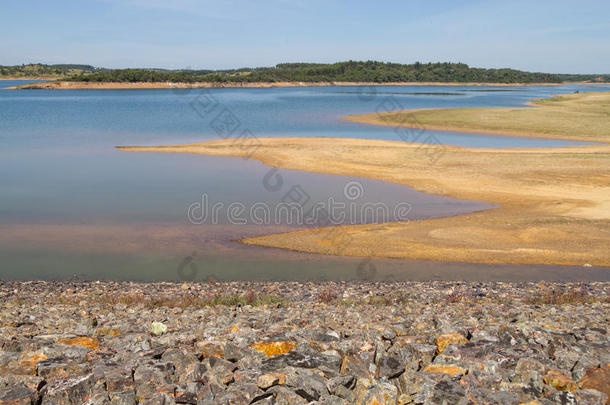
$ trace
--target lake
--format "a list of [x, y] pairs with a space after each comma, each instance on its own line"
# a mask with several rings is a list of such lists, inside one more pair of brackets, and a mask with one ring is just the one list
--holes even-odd
[[[345, 224], [391, 220], [413, 220], [465, 213], [493, 207], [489, 204], [424, 194], [400, 185], [360, 178], [275, 169], [249, 159], [175, 154], [128, 153], [115, 150], [116, 145], [154, 145], [188, 143], [236, 136], [337, 137], [401, 140], [482, 148], [529, 147], [555, 147], [582, 144], [568, 141], [435, 131], [396, 131], [392, 128], [357, 124], [339, 119], [343, 115], [397, 109], [453, 107], [520, 106], [529, 99], [576, 91], [609, 90], [607, 86], [570, 85], [557, 87], [367, 86], [252, 89], [138, 90], [0, 90], [0, 276], [7, 278], [110, 278], [139, 280], [229, 278], [266, 279], [335, 279], [339, 278], [414, 279], [444, 278], [470, 279], [595, 278], [597, 269], [581, 275], [582, 268], [560, 276], [548, 266], [501, 266], [348, 258], [306, 254], [243, 245], [235, 241], [243, 237], [311, 226], [277, 214], [279, 206], [298, 195], [312, 204], [344, 204], [348, 215], [333, 222]], [[213, 217], [202, 218], [205, 204], [222, 206]], [[270, 220], [253, 220], [252, 211], [270, 214]], [[385, 216], [369, 208], [376, 203], [388, 209]], [[243, 215], [228, 215], [238, 206]], [[0, 88], [22, 83], [5, 81]]]

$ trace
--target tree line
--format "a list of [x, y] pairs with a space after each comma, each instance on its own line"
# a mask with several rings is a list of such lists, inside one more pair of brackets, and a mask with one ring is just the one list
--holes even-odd
[[182, 83], [205, 82], [246, 82], [372, 82], [377, 83], [400, 82], [451, 82], [536, 83], [557, 83], [565, 81], [610, 81], [610, 75], [553, 74], [536, 72], [529, 72], [506, 68], [500, 69], [474, 68], [462, 63], [424, 63], [404, 64], [369, 61], [348, 61], [329, 64], [313, 63], [282, 63], [272, 67], [248, 68], [221, 70], [176, 70], [154, 69], [101, 69], [86, 65], [24, 65], [20, 67], [0, 67], [0, 74], [8, 76], [20, 76], [13, 73], [6, 74], [1, 69], [12, 68], [24, 70], [29, 66], [30, 72], [35, 66], [40, 75], [47, 71], [52, 71], [58, 75], [68, 75], [66, 80], [89, 82], [167, 82]]
[[92, 73], [100, 69], [90, 65], [74, 64], [55, 64], [51, 65], [45, 64], [37, 64], [25, 64], [13, 66], [0, 66], [0, 77], [22, 77], [26, 78], [31, 77], [41, 77], [64, 78], [87, 73]]

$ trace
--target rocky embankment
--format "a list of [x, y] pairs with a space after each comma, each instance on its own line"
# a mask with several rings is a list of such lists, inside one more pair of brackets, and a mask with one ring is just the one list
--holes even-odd
[[217, 283], [20, 282], [0, 281], [0, 404], [303, 404], [308, 403], [355, 404], [603, 404], [608, 402], [610, 374], [610, 349], [607, 329], [610, 305], [608, 283], [568, 284], [530, 283], [365, 283], [230, 282]]

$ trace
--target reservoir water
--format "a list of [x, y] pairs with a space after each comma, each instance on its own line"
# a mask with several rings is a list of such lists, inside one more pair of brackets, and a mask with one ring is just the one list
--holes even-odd
[[[560, 93], [610, 89], [602, 86], [573, 85], [529, 87], [386, 86], [374, 87], [315, 87], [252, 89], [134, 90], [0, 90], [0, 278], [67, 278], [173, 279], [236, 278], [269, 279], [277, 278], [326, 279], [367, 277], [420, 279], [431, 278], [511, 278], [523, 272], [522, 278], [535, 278], [552, 271], [542, 265], [526, 271], [519, 266], [495, 266], [491, 276], [491, 266], [364, 259], [305, 254], [246, 246], [235, 241], [243, 237], [304, 227], [279, 214], [277, 221], [255, 221], [229, 217], [230, 205], [235, 203], [249, 212], [256, 203], [273, 212], [296, 193], [310, 202], [336, 202], [353, 206], [355, 212], [362, 212], [365, 205], [380, 204], [388, 208], [389, 220], [413, 220], [457, 214], [492, 208], [490, 204], [424, 194], [400, 185], [366, 179], [273, 169], [250, 159], [145, 153], [128, 153], [115, 150], [115, 145], [154, 145], [188, 143], [228, 137], [353, 137], [375, 139], [402, 140], [393, 128], [357, 124], [339, 119], [343, 115], [397, 109], [451, 107], [520, 106], [528, 100]], [[557, 140], [427, 131], [408, 141], [486, 148], [525, 147], [558, 147], [583, 143]], [[223, 205], [217, 219], [201, 221], [188, 215], [189, 209], [203, 200]], [[338, 223], [383, 222], [368, 210], [368, 216], [347, 217]], [[0, 87], [8, 87], [23, 82], [0, 80]], [[394, 213], [401, 204], [408, 207], [399, 219]], [[576, 271], [565, 277], [579, 277]]]

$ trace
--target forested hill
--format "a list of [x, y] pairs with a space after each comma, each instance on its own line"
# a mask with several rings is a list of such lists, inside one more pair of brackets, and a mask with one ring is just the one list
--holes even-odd
[[99, 69], [89, 65], [73, 64], [56, 64], [52, 65], [36, 63], [37, 64], [28, 64], [12, 66], [4, 66], [0, 65], [0, 79], [9, 77], [12, 78], [65, 78], [86, 73], [92, 73], [101, 69]]
[[106, 82], [270, 82], [435, 82], [497, 82], [502, 83], [561, 82], [562, 78], [558, 75], [526, 72], [510, 69], [490, 69], [472, 68], [465, 64], [457, 63], [399, 64], [368, 61], [364, 62], [350, 61], [330, 64], [296, 63], [285, 63], [270, 67], [261, 68], [212, 71], [208, 70], [198, 71], [193, 70], [175, 71], [135, 69], [114, 70], [80, 75], [72, 78], [72, 80]]
[[101, 69], [86, 65], [29, 65], [9, 67], [0, 67], [0, 74], [15, 77], [28, 75], [14, 73], [33, 72], [33, 76], [42, 76], [53, 73], [56, 77], [72, 81], [97, 82], [180, 82], [184, 83], [199, 82], [329, 82], [374, 82], [378, 83], [397, 82], [418, 82], [527, 83], [557, 83], [565, 81], [610, 81], [610, 75], [566, 75], [528, 72], [512, 69], [494, 69], [474, 68], [462, 63], [427, 63], [401, 64], [370, 61], [364, 62], [354, 61], [329, 64], [307, 63], [287, 63], [279, 64], [274, 67], [248, 68], [225, 70], [175, 70], [153, 69]]

